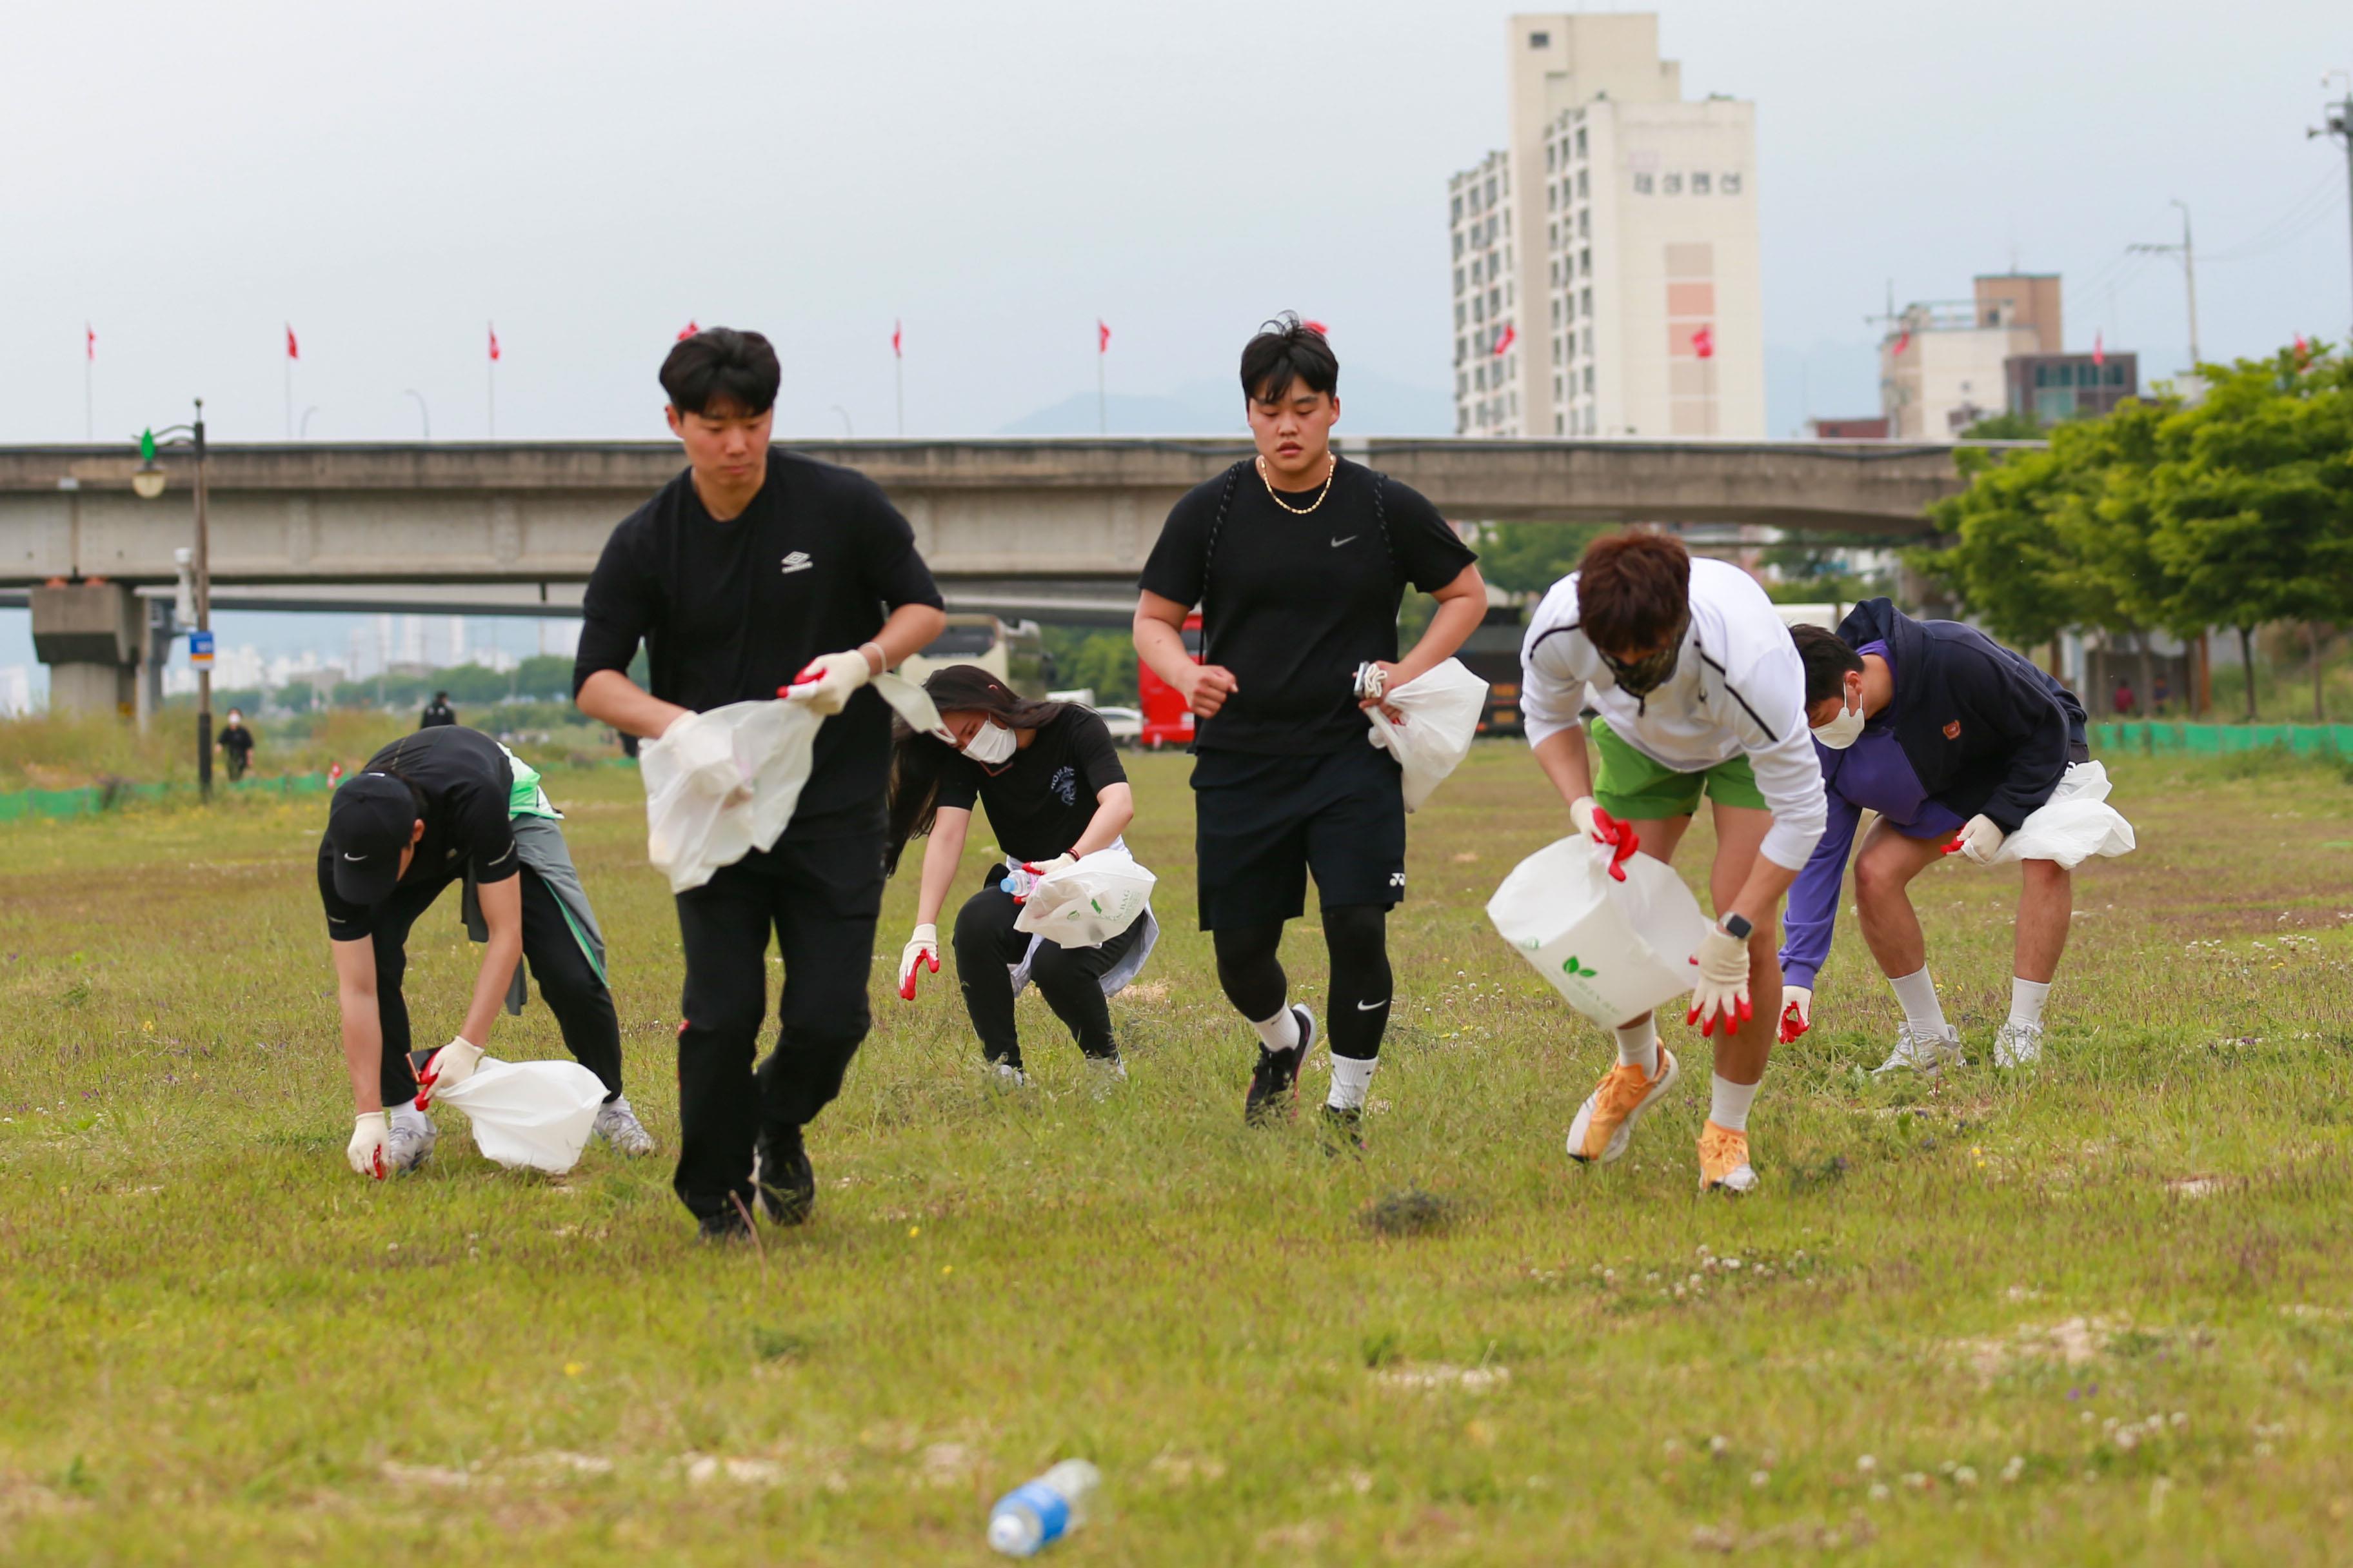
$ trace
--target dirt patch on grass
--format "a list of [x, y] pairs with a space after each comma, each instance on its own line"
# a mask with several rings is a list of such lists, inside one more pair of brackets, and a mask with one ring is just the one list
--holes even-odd
[[2077, 1316], [2049, 1325], [2023, 1325], [2008, 1335], [1955, 1342], [1950, 1348], [1955, 1357], [1988, 1381], [2006, 1371], [2027, 1364], [2045, 1363], [2073, 1367], [2092, 1361], [2128, 1327], [2119, 1320]]

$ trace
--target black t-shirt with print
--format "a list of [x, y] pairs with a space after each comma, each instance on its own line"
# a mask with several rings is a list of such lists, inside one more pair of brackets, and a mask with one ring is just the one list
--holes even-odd
[[976, 800], [983, 804], [1000, 848], [1008, 855], [1035, 864], [1065, 853], [1080, 839], [1096, 810], [1102, 790], [1127, 780], [1104, 721], [1090, 709], [1071, 705], [1033, 732], [1035, 739], [994, 773], [962, 754], [952, 759], [943, 772], [936, 798], [938, 806], [970, 810]]
[[[907, 521], [873, 481], [853, 471], [772, 448], [763, 486], [743, 513], [723, 523], [702, 507], [689, 473], [682, 473], [615, 529], [588, 584], [574, 675], [574, 690], [598, 670], [627, 671], [642, 638], [648, 652], [652, 694], [697, 712], [747, 700], [773, 700], [816, 656], [856, 648], [875, 636], [892, 611], [906, 604], [944, 605]], [[818, 731], [811, 773], [786, 837], [808, 839], [881, 831], [891, 746], [891, 711], [880, 694], [866, 687]]]
[[[368, 761], [364, 772], [386, 773], [407, 783], [423, 798], [419, 813], [427, 830], [397, 887], [403, 889], [442, 883], [470, 872], [478, 884], [495, 884], [514, 876], [521, 866], [512, 827], [512, 775], [506, 752], [489, 736], [467, 727], [445, 726], [414, 732], [386, 746]], [[370, 935], [373, 929], [370, 909], [342, 899], [334, 890], [332, 847], [322, 837], [317, 865], [318, 882], [332, 940], [351, 941]]]
[[[1142, 574], [1141, 588], [1203, 612], [1203, 663], [1229, 668], [1238, 686], [1216, 715], [1198, 721], [1195, 748], [1297, 755], [1327, 753], [1365, 741], [1368, 726], [1353, 696], [1352, 677], [1359, 664], [1398, 658], [1398, 616], [1406, 584], [1431, 593], [1448, 584], [1476, 559], [1426, 498], [1354, 462], [1340, 459], [1324, 503], [1303, 517], [1279, 507], [1249, 461], [1188, 492], [1172, 510]], [[1282, 495], [1293, 508], [1314, 502], [1311, 492]]]

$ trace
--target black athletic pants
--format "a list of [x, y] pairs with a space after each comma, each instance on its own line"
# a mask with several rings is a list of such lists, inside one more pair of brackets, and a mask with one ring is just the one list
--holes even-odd
[[[879, 833], [796, 843], [789, 839], [719, 870], [705, 886], [676, 896], [686, 968], [679, 1046], [681, 1156], [673, 1185], [687, 1207], [702, 1219], [733, 1212], [732, 1194], [751, 1205], [754, 1144], [762, 1129], [806, 1125], [838, 1094], [848, 1067], [871, 1026], [867, 985], [883, 886], [883, 846]], [[758, 1035], [766, 1016], [770, 931], [784, 961], [776, 1047], [754, 1071]]]
[[[556, 1020], [568, 1051], [605, 1084], [608, 1099], [622, 1091], [621, 1058], [617, 1020], [611, 994], [572, 931], [555, 895], [539, 875], [526, 866], [515, 872], [522, 881], [523, 956], [530, 973]], [[413, 924], [445, 889], [461, 880], [456, 876], [414, 887], [401, 883], [389, 900], [370, 911], [382, 1041], [380, 1088], [386, 1109], [409, 1102], [419, 1091], [411, 1063], [411, 1026], [402, 990], [406, 940]]]
[[[998, 873], [992, 869], [988, 884], [965, 902], [955, 921], [953, 942], [958, 984], [987, 1059], [1020, 1068], [1022, 1061], [1015, 1018], [1015, 996], [1008, 966], [1019, 963], [1033, 937], [1014, 928], [1021, 908], [996, 882]], [[1116, 1058], [1117, 1049], [1101, 980], [1140, 942], [1145, 929], [1143, 921], [1098, 948], [1064, 948], [1050, 942], [1040, 943], [1029, 976], [1059, 1019], [1068, 1026], [1086, 1057]]]
[[[1322, 911], [1330, 966], [1330, 984], [1324, 1029], [1333, 1055], [1358, 1059], [1377, 1058], [1391, 1008], [1392, 973], [1385, 945], [1386, 905], [1326, 905]], [[1237, 928], [1219, 926], [1212, 934], [1219, 983], [1229, 1000], [1247, 1018], [1256, 1023], [1274, 1016], [1288, 997], [1288, 981], [1277, 957], [1283, 926], [1278, 922]]]

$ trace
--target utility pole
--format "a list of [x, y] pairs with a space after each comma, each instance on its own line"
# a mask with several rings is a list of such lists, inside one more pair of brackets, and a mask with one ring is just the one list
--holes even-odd
[[[193, 441], [196, 463], [195, 488], [194, 588], [197, 631], [209, 634], [208, 462], [201, 397], [195, 402]], [[198, 689], [197, 769], [201, 797], [209, 801], [212, 785], [213, 723], [211, 666], [207, 663], [197, 667]]]
[[[2353, 73], [2334, 71], [2323, 79], [2324, 89], [2331, 79], [2343, 79], [2348, 82], [2346, 96], [2340, 100], [2328, 106], [2327, 115], [2323, 127], [2308, 131], [2307, 137], [2330, 136], [2343, 143], [2347, 158], [2348, 190], [2348, 218], [2353, 218]], [[2353, 342], [2353, 335], [2348, 335], [2348, 342]]]
[[2130, 252], [2179, 255], [2184, 265], [2189, 318], [2189, 349], [2191, 376], [2195, 376], [2198, 365], [2202, 363], [2200, 352], [2194, 272], [2194, 253], [2189, 208], [2177, 197], [2169, 204], [2180, 208], [2183, 217], [2183, 238], [2179, 244], [2135, 244], [2126, 247]]

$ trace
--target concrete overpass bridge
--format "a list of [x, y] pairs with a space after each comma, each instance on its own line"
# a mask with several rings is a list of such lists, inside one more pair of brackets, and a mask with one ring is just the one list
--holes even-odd
[[[412, 609], [470, 614], [569, 614], [612, 526], [683, 466], [674, 442], [225, 444], [212, 447], [209, 479], [213, 601], [220, 608]], [[1167, 438], [812, 441], [795, 448], [871, 475], [907, 515], [953, 608], [1124, 622], [1133, 603], [1131, 585], [1170, 505], [1250, 449], [1240, 441]], [[1925, 537], [1924, 508], [1960, 489], [1951, 447], [1878, 442], [1685, 442], [1370, 438], [1341, 442], [1343, 452], [1430, 496], [1446, 516], [1464, 521], [1635, 521]], [[192, 458], [182, 448], [163, 454], [170, 488], [154, 501], [132, 493], [136, 455], [120, 446], [0, 447], [0, 591], [103, 579], [112, 593], [73, 593], [72, 631], [36, 632], [51, 664], [114, 665], [122, 701], [154, 625], [133, 593], [175, 582], [174, 552], [191, 542]], [[102, 693], [60, 673], [52, 684], [60, 702], [103, 706]]]

